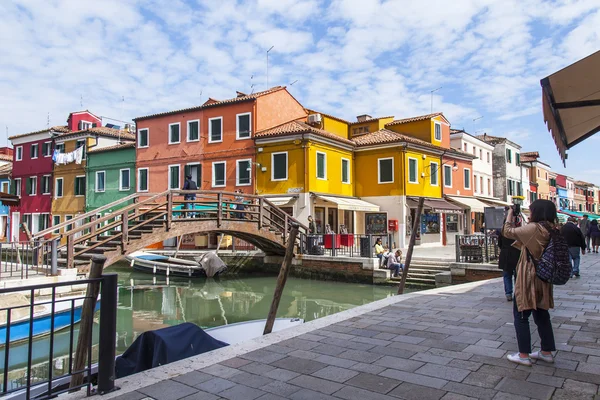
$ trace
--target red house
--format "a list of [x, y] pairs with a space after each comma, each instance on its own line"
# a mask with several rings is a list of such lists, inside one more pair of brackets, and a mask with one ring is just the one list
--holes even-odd
[[101, 126], [101, 119], [87, 111], [73, 112], [68, 117], [66, 126], [57, 126], [37, 131], [8, 137], [13, 146], [13, 163], [11, 192], [21, 197], [19, 207], [11, 207], [11, 220], [10, 241], [24, 241], [28, 239], [24, 231], [20, 228], [21, 224], [26, 225], [31, 233], [35, 233], [50, 227], [51, 223], [52, 196], [53, 190], [53, 165], [52, 156], [54, 149], [53, 137], [59, 134], [76, 130], [85, 129], [94, 125]]

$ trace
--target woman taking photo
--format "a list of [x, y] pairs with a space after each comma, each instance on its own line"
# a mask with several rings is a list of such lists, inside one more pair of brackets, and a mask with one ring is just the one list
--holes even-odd
[[[527, 366], [532, 366], [531, 358], [551, 363], [555, 362], [551, 351], [556, 351], [553, 331], [548, 310], [554, 307], [552, 284], [539, 279], [536, 274], [536, 268], [533, 260], [539, 260], [550, 240], [551, 235], [560, 234], [554, 226], [557, 216], [557, 212], [554, 203], [548, 200], [536, 200], [530, 206], [530, 222], [522, 227], [515, 227], [514, 209], [510, 209], [501, 234], [506, 238], [516, 240], [514, 246], [519, 248], [521, 252], [517, 266], [517, 274], [514, 291], [513, 315], [519, 352], [506, 357], [512, 362]], [[541, 351], [532, 353], [529, 319], [532, 313], [541, 341]], [[527, 255], [528, 250], [531, 257]]]

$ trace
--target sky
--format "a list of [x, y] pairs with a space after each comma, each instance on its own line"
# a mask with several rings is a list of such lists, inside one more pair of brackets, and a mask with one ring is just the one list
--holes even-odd
[[557, 172], [600, 185], [600, 164], [598, 160], [600, 134], [571, 149], [565, 170], [542, 118], [540, 79], [600, 49], [600, 2], [596, 0], [418, 0], [253, 0], [249, 1], [221, 0], [5, 0], [0, 2], [0, 143], [4, 145], [8, 136], [43, 129], [48, 125], [64, 125], [69, 112], [87, 109], [100, 116], [126, 121], [152, 113], [200, 105], [210, 97], [220, 99], [235, 97], [236, 90], [248, 93], [267, 88], [267, 50], [274, 46], [269, 53], [269, 86], [284, 85], [306, 107], [354, 121], [357, 115], [408, 117], [430, 113], [433, 92], [433, 111], [442, 111], [455, 129], [506, 137], [522, 146], [522, 151], [540, 151], [541, 159]]

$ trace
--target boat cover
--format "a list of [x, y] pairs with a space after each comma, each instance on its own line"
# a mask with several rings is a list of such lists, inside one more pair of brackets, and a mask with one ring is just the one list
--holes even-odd
[[142, 260], [155, 261], [168, 260], [168, 257], [166, 256], [158, 255], [154, 254], [144, 253], [145, 254], [135, 255], [134, 259], [135, 258], [142, 259]]
[[116, 359], [115, 371], [117, 379], [146, 370], [227, 346], [228, 344], [213, 338], [194, 323], [183, 323], [178, 325], [147, 332], [141, 334], [123, 354]]
[[223, 273], [227, 269], [227, 265], [220, 259], [216, 253], [212, 252], [207, 252], [201, 257], [197, 257], [196, 260], [201, 266], [204, 270], [207, 277], [213, 277], [218, 274]]

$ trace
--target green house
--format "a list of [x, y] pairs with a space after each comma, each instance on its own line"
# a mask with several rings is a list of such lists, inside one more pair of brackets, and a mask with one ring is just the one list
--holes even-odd
[[103, 148], [89, 149], [88, 154], [86, 173], [87, 183], [86, 212], [88, 212], [133, 194], [136, 193], [135, 165], [136, 155], [135, 142], [131, 142]]

